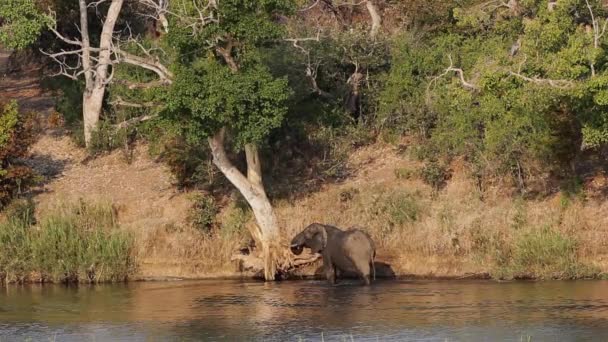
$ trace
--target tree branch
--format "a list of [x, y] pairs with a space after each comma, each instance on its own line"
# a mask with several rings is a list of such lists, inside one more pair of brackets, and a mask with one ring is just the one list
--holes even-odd
[[80, 41], [67, 38], [57, 31], [56, 28], [50, 27], [49, 26], [49, 30], [53, 33], [55, 34], [55, 36], [64, 42], [68, 44], [79, 46], [82, 46], [82, 42]]
[[294, 47], [299, 50], [304, 54], [306, 58], [305, 69], [305, 75], [310, 81], [313, 92], [325, 98], [331, 99], [335, 97], [331, 94], [323, 90], [319, 87], [316, 79], [318, 70], [319, 64], [318, 62], [313, 65], [312, 61], [311, 63], [310, 51], [299, 44], [300, 42], [309, 41], [313, 41], [320, 42], [320, 35], [321, 31], [319, 30], [317, 33], [316, 37], [296, 38], [287, 38], [283, 41], [291, 42]]
[[132, 118], [128, 120], [124, 121], [119, 124], [118, 123], [115, 127], [117, 130], [131, 126], [131, 125], [147, 121], [158, 117], [158, 113], [153, 115], [145, 115], [137, 117]]
[[169, 84], [166, 81], [158, 79], [153, 81], [147, 82], [133, 82], [125, 80], [116, 80], [114, 83], [125, 85], [129, 90], [142, 89], [148, 89], [165, 85]]
[[153, 102], [135, 103], [123, 100], [121, 97], [117, 97], [116, 99], [108, 103], [111, 104], [109, 105], [126, 107], [137, 108], [146, 108], [153, 107], [157, 105]]
[[366, 7], [370, 16], [372, 20], [372, 26], [370, 32], [370, 38], [375, 39], [381, 27], [382, 23], [382, 19], [379, 13], [378, 14], [378, 9], [372, 0], [367, 0], [366, 3]]
[[317, 6], [320, 2], [320, 0], [316, 0], [314, 3], [309, 6], [308, 6], [305, 8], [299, 10], [299, 12], [305, 12], [310, 10]]
[[462, 69], [460, 68], [454, 68], [453, 65], [453, 61], [451, 55], [448, 55], [448, 57], [450, 64], [444, 71], [443, 73], [433, 78], [427, 87], [427, 91], [430, 89], [431, 85], [437, 81], [439, 79], [447, 75], [448, 73], [453, 72], [457, 73], [459, 77], [459, 79], [462, 85], [466, 88], [472, 90], [478, 90], [477, 86], [465, 80], [464, 73]]
[[164, 65], [157, 61], [150, 58], [146, 58], [131, 54], [125, 51], [115, 47], [116, 53], [119, 57], [119, 61], [138, 66], [146, 69], [156, 73], [164, 84], [171, 84], [174, 76]]
[[555, 88], [565, 89], [570, 88], [574, 86], [573, 82], [569, 80], [559, 80], [547, 79], [535, 77], [528, 77], [516, 72], [510, 71], [509, 70], [509, 74], [516, 77], [532, 83], [539, 84], [545, 84]]

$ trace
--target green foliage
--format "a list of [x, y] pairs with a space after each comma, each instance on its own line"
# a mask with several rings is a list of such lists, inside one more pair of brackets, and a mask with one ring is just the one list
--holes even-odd
[[578, 260], [577, 253], [577, 244], [575, 240], [547, 227], [540, 229], [534, 230], [528, 233], [522, 234], [515, 243], [511, 263], [511, 267], [515, 276], [534, 276], [542, 278], [576, 278], [584, 268]]
[[25, 225], [31, 225], [35, 224], [35, 204], [31, 198], [21, 198], [11, 201], [4, 209], [4, 215], [12, 220], [17, 223]]
[[46, 26], [51, 23], [50, 18], [39, 10], [34, 0], [3, 0], [0, 4], [0, 43], [11, 49], [23, 49], [35, 42], [38, 37]]
[[8, 221], [0, 225], [0, 273], [3, 281], [15, 282], [32, 281], [67, 282], [89, 282], [124, 281], [133, 271], [133, 260], [131, 254], [133, 240], [129, 234], [118, 230], [113, 207], [106, 205], [92, 205], [82, 202], [76, 205], [62, 208], [42, 219], [38, 228], [18, 218], [9, 217]]
[[219, 212], [219, 209], [217, 204], [213, 197], [206, 195], [199, 194], [194, 197], [194, 201], [193, 206], [190, 212], [189, 219], [192, 225], [197, 229], [202, 232], [207, 233], [213, 228], [216, 223], [216, 217]]
[[228, 67], [221, 65], [213, 59], [202, 59], [190, 67], [180, 69], [176, 74], [174, 85], [168, 94], [167, 103], [168, 111], [176, 114], [176, 120], [183, 122], [189, 141], [195, 142], [203, 140], [218, 130], [222, 127], [228, 127], [233, 133], [234, 144], [237, 148], [241, 148], [248, 143], [261, 143], [271, 130], [279, 127], [287, 111], [287, 102], [291, 94], [285, 78], [277, 79], [273, 78], [264, 66], [258, 65], [233, 73]]
[[227, 0], [219, 2], [217, 8], [209, 6], [201, 11], [194, 2], [186, 0], [170, 1], [171, 10], [180, 14], [185, 18], [197, 18], [201, 16], [211, 16], [217, 20], [203, 27], [190, 26], [179, 19], [171, 20], [167, 40], [182, 53], [200, 52], [201, 48], [210, 48], [209, 41], [215, 41], [219, 37], [239, 42], [237, 60], [242, 61], [250, 51], [248, 49], [254, 46], [259, 46], [279, 37], [284, 33], [282, 27], [275, 22], [276, 15], [288, 15], [295, 10], [295, 3], [290, 0]]
[[227, 215], [225, 215], [222, 221], [220, 228], [220, 233], [223, 238], [229, 239], [233, 239], [239, 236], [243, 237], [247, 232], [245, 224], [250, 220], [252, 215], [250, 210], [238, 205], [232, 204], [227, 210]]
[[420, 171], [421, 178], [424, 182], [432, 187], [434, 191], [439, 190], [446, 185], [446, 181], [448, 180], [449, 176], [449, 171], [446, 166], [435, 161], [431, 161], [424, 166]]
[[414, 194], [406, 193], [408, 192], [395, 191], [376, 198], [375, 209], [378, 215], [383, 215], [391, 228], [400, 226], [418, 220], [421, 213], [421, 209], [418, 203], [418, 200]]
[[[607, 97], [606, 57], [603, 50], [607, 42], [606, 37], [600, 37], [595, 48], [593, 34], [584, 27], [591, 24], [591, 15], [583, 1], [560, 2], [553, 11], [548, 11], [546, 2], [531, 1], [519, 2], [514, 8], [486, 2], [470, 1], [453, 10], [455, 25], [443, 30], [403, 34], [395, 38], [391, 50], [392, 64], [379, 99], [379, 125], [385, 129], [407, 133], [420, 137], [424, 159], [463, 155], [476, 176], [489, 177], [511, 175], [524, 179], [546, 171], [563, 172], [576, 155], [582, 135], [584, 147], [599, 147], [608, 140]], [[596, 18], [601, 18], [607, 11], [593, 2], [592, 7]]]
[[18, 159], [25, 156], [29, 147], [33, 142], [35, 137], [36, 129], [34, 114], [24, 115], [19, 113], [17, 102], [11, 102], [7, 104], [0, 103], [0, 206], [3, 206], [28, 186], [37, 181], [33, 170]]

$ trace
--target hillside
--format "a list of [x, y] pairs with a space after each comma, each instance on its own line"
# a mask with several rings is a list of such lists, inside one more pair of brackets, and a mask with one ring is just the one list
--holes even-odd
[[[405, 141], [399, 146], [378, 143], [359, 149], [350, 155], [348, 162], [353, 175], [339, 184], [324, 184], [317, 192], [293, 201], [281, 200], [275, 203], [284, 238], [288, 239], [309, 223], [322, 222], [342, 227], [359, 226], [369, 231], [378, 245], [378, 262], [385, 264], [379, 271], [381, 275], [453, 277], [511, 274], [522, 276], [527, 272], [550, 272], [544, 276], [564, 277], [600, 274], [608, 269], [606, 246], [608, 239], [608, 205], [601, 196], [590, 196], [585, 200], [571, 199], [560, 193], [540, 199], [518, 200], [494, 187], [481, 196], [458, 162], [452, 165], [452, 176], [446, 187], [437, 194], [416, 175], [422, 164], [403, 152]], [[188, 219], [193, 203], [193, 193], [178, 192], [168, 168], [150, 157], [145, 144], [136, 145], [128, 162], [122, 150], [87, 160], [85, 151], [75, 145], [62, 129], [46, 127], [31, 149], [27, 162], [46, 180], [32, 192], [39, 217], [60, 204], [78, 201], [111, 203], [123, 228], [133, 233], [136, 239], [137, 278], [160, 279], [171, 277], [189, 278], [232, 277], [242, 275], [231, 256], [244, 243], [242, 231], [228, 238], [219, 233], [212, 235], [202, 234], [190, 226]], [[5, 99], [18, 99], [23, 110], [39, 111], [43, 122], [53, 110], [51, 98], [39, 89], [36, 73], [26, 72], [3, 79], [0, 91]], [[606, 174], [599, 173], [586, 186], [589, 194], [608, 185]], [[229, 206], [219, 215], [219, 221], [230, 220]], [[307, 267], [300, 274], [311, 274], [316, 269]], [[564, 242], [572, 241], [574, 247], [563, 247]], [[557, 256], [566, 259], [550, 261]], [[253, 223], [250, 217], [245, 225]]]

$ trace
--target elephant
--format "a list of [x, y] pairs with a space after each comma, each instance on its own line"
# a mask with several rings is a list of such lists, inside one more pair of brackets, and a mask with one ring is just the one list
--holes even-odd
[[374, 261], [376, 254], [375, 246], [373, 241], [367, 233], [357, 228], [350, 228], [347, 230], [342, 230], [334, 226], [317, 223], [313, 223], [308, 226], [291, 240], [290, 249], [293, 254], [298, 255], [302, 253], [304, 247], [310, 248], [312, 253], [321, 253], [323, 260], [323, 266], [326, 278], [331, 285], [335, 284], [337, 271], [343, 272], [354, 271], [363, 281], [365, 285], [370, 285], [373, 276], [373, 280], [375, 280], [375, 272]]

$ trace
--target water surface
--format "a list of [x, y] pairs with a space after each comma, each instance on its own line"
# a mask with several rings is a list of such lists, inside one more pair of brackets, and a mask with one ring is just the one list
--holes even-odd
[[121, 340], [140, 341], [204, 340], [213, 341], [354, 341], [522, 341], [608, 341], [608, 281], [512, 282], [501, 283], [488, 281], [378, 281], [370, 287], [362, 287], [351, 281], [332, 287], [321, 281], [296, 281], [272, 283], [225, 281], [205, 281], [201, 282], [165, 282], [73, 287], [32, 285], [0, 287], [0, 341], [117, 341]]

